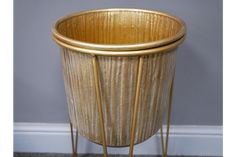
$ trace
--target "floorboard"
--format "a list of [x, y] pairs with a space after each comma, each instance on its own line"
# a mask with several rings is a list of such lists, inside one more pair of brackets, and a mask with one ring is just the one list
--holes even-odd
[[[65, 154], [49, 153], [14, 153], [14, 157], [72, 157], [71, 154]], [[103, 155], [101, 154], [79, 154], [78, 157], [103, 157]], [[136, 155], [133, 157], [162, 157], [159, 155]], [[171, 157], [210, 157], [208, 156], [168, 156]], [[109, 155], [109, 157], [128, 157], [128, 155]], [[213, 157], [212, 155], [211, 157]]]

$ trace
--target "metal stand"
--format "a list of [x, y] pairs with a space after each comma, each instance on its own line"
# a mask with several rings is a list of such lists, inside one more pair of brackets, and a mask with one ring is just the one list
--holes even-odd
[[[104, 125], [104, 121], [102, 111], [102, 101], [100, 87], [100, 81], [98, 68], [97, 57], [93, 55], [92, 59], [92, 63], [93, 67], [95, 84], [97, 100], [98, 104], [99, 122], [100, 131], [101, 137], [100, 135], [103, 145], [103, 151], [104, 157], [108, 157], [106, 140], [106, 136]], [[139, 101], [139, 97], [141, 81], [143, 64], [143, 56], [140, 56], [139, 59], [137, 80], [135, 97], [134, 106], [134, 111], [132, 116], [131, 129], [130, 146], [129, 153], [129, 157], [133, 157], [133, 153], [135, 136], [137, 120], [137, 114], [139, 106], [138, 107]], [[172, 102], [173, 89], [174, 77], [173, 78], [170, 91], [170, 97], [168, 110], [167, 129], [166, 134], [165, 141], [164, 143], [163, 128], [162, 126], [160, 130], [161, 132], [161, 139], [162, 151], [163, 157], [167, 157], [168, 144], [169, 136], [170, 120], [171, 116]], [[70, 123], [71, 133], [72, 149], [73, 153], [72, 157], [77, 157], [78, 133], [78, 131], [76, 128], [76, 140], [74, 143], [73, 127], [71, 121]]]
[[141, 57], [143, 56], [139, 57], [138, 70], [137, 80], [136, 89], [134, 105], [134, 110], [132, 119], [131, 128], [131, 133], [130, 144], [129, 157], [133, 157], [133, 152], [135, 136], [136, 129], [137, 117], [138, 108], [139, 106], [138, 107], [139, 101], [139, 97], [141, 81], [142, 73], [143, 61], [143, 57]]
[[78, 131], [76, 128], [76, 136], [74, 141], [74, 139], [73, 126], [71, 122], [70, 123], [71, 136], [72, 148], [72, 153], [73, 151], [72, 157], [77, 157], [78, 142]]
[[169, 136], [170, 122], [171, 118], [172, 104], [173, 89], [175, 74], [172, 80], [170, 92], [170, 96], [168, 109], [168, 113], [167, 126], [166, 135], [165, 142], [164, 144], [163, 129], [163, 125], [160, 130], [161, 130], [161, 139], [162, 151], [162, 155], [163, 157], [167, 157], [168, 146]]

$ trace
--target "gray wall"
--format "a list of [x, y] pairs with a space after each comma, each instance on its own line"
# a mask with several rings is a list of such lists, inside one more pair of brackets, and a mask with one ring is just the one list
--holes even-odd
[[68, 1], [62, 0], [15, 0], [14, 7], [14, 122], [68, 122], [68, 115], [63, 83], [63, 79], [60, 62], [59, 49], [57, 45], [51, 40], [51, 25], [60, 17], [75, 12], [89, 9], [115, 7], [144, 8], [149, 9], [166, 11], [181, 17], [186, 23], [188, 30], [187, 37], [183, 45], [178, 49], [177, 62], [177, 69], [174, 93], [172, 119], [172, 123], [178, 125], [222, 125], [222, 0], [122, 0], [72, 0]]

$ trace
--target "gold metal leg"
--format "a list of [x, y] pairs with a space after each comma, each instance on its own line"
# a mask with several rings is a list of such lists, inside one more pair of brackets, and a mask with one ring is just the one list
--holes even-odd
[[95, 84], [97, 99], [98, 107], [99, 119], [100, 131], [102, 139], [103, 145], [103, 147], [104, 157], [107, 157], [108, 156], [107, 149], [106, 139], [104, 125], [104, 121], [102, 111], [102, 100], [100, 90], [100, 83], [98, 67], [97, 58], [96, 56], [93, 56], [92, 61], [94, 73]]
[[170, 96], [169, 103], [168, 112], [167, 127], [166, 133], [165, 144], [164, 141], [163, 132], [163, 128], [161, 125], [161, 137], [162, 151], [163, 157], [167, 157], [168, 148], [169, 136], [170, 122], [171, 118], [172, 102], [173, 90], [174, 80], [174, 76], [173, 78], [170, 91]]
[[134, 108], [132, 120], [131, 127], [131, 133], [130, 144], [129, 157], [133, 157], [133, 152], [135, 136], [137, 120], [137, 114], [138, 110], [139, 98], [140, 89], [142, 73], [143, 62], [143, 58], [142, 55], [139, 59], [138, 72], [137, 79], [136, 90], [135, 97]]
[[72, 148], [72, 153], [73, 151], [72, 157], [77, 157], [77, 153], [78, 141], [78, 131], [76, 128], [76, 137], [74, 138], [76, 138], [74, 142], [74, 139], [73, 126], [71, 122], [70, 123], [71, 136]]
[[163, 133], [163, 126], [161, 126], [161, 141], [162, 149], [162, 153], [163, 157], [165, 157], [165, 147]]

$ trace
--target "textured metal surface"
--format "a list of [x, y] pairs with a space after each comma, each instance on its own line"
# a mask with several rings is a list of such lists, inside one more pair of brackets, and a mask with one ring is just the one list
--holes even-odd
[[[133, 113], [133, 108], [135, 93], [138, 63], [138, 57], [101, 57], [97, 57], [99, 66], [101, 86], [103, 114], [107, 145], [112, 146], [126, 146], [130, 144], [130, 134], [131, 120]], [[62, 49], [62, 60], [64, 71], [65, 87], [68, 100], [70, 118], [74, 126], [79, 130], [80, 134], [97, 143], [102, 143], [99, 128], [99, 120], [94, 79], [93, 68], [91, 61], [92, 56], [71, 51], [67, 49]], [[169, 52], [171, 53], [158, 54], [144, 57], [143, 66], [143, 74], [141, 80], [139, 99], [139, 105], [137, 119], [137, 126], [135, 136], [135, 143], [140, 143], [157, 132], [162, 122], [162, 118], [168, 106], [169, 94], [170, 88], [175, 66], [175, 52]], [[163, 111], [161, 114], [159, 110], [162, 104]]]
[[[79, 52], [101, 55], [115, 55], [115, 52], [110, 51], [124, 51], [119, 53], [122, 55], [148, 54], [153, 52], [146, 49], [161, 47], [165, 45], [169, 45], [165, 49], [172, 48], [178, 47], [179, 43], [171, 44], [176, 42], [184, 37], [186, 28], [184, 22], [178, 18], [162, 12], [153, 11], [137, 9], [103, 9], [101, 10], [87, 11], [85, 12], [72, 14], [59, 20], [52, 29], [53, 37], [56, 42], [64, 47], [81, 51]], [[153, 51], [156, 53], [164, 50], [162, 49]], [[129, 52], [137, 50], [143, 50], [139, 52]]]
[[[174, 49], [184, 40], [185, 26], [183, 22], [179, 19], [164, 13], [159, 12], [135, 9], [104, 9], [102, 10], [89, 11], [71, 15], [62, 19], [57, 22], [53, 31], [53, 37], [61, 47], [61, 55], [64, 72], [65, 87], [66, 91], [70, 118], [73, 126], [77, 128], [81, 135], [98, 144], [103, 144], [104, 148], [104, 152], [106, 152], [106, 146], [126, 146], [136, 144], [142, 142], [156, 133], [162, 125], [162, 120], [165, 114], [169, 104], [170, 92], [175, 69], [175, 53]], [[141, 58], [142, 68], [138, 67]]]

